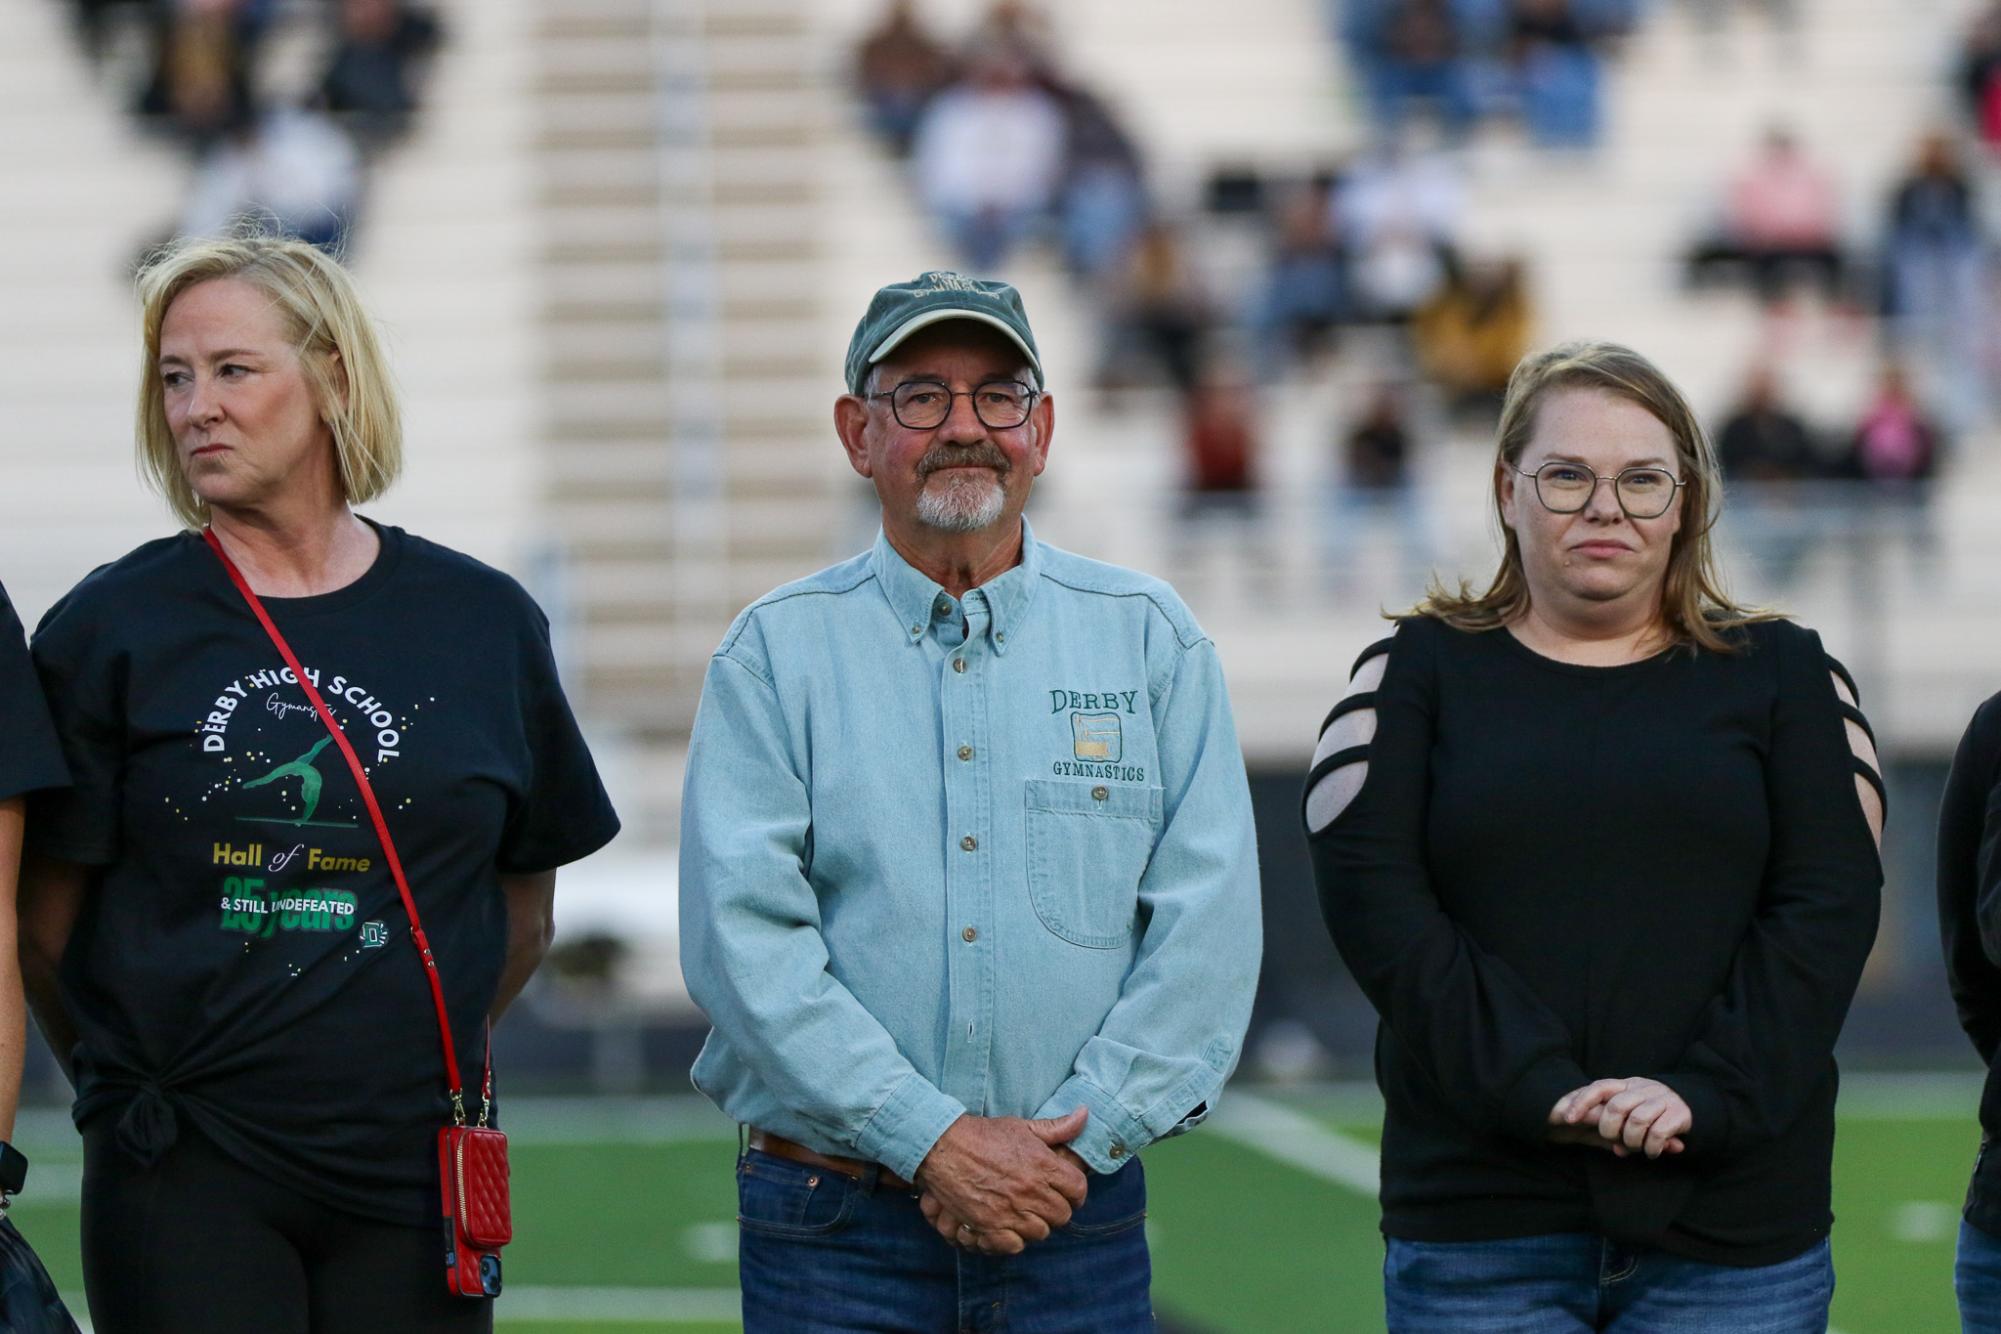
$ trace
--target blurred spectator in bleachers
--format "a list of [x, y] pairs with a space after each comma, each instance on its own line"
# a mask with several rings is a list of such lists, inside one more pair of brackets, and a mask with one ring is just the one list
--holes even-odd
[[1595, 142], [1599, 128], [1599, 58], [1590, 33], [1569, 0], [1512, 0], [1509, 22], [1510, 61], [1523, 122], [1534, 142], [1545, 147], [1586, 148]]
[[252, 0], [189, 0], [185, 3], [154, 2], [149, 13], [152, 54], [151, 76], [139, 95], [136, 109], [148, 122], [200, 150], [242, 124], [250, 113], [252, 81], [251, 59], [266, 18], [265, 6]]
[[1383, 582], [1360, 575], [1354, 568], [1358, 555], [1388, 538], [1396, 551], [1395, 594], [1383, 600], [1391, 603], [1420, 589], [1432, 558], [1425, 515], [1412, 478], [1413, 444], [1403, 395], [1395, 385], [1383, 384], [1374, 391], [1366, 411], [1341, 438], [1340, 465], [1322, 550], [1329, 580], [1337, 589], [1369, 588], [1379, 596]]
[[1427, 378], [1441, 389], [1456, 412], [1492, 420], [1498, 413], [1510, 373], [1530, 348], [1534, 323], [1522, 261], [1510, 257], [1467, 261], [1452, 265], [1444, 286], [1416, 313], [1412, 332], [1419, 366]]
[[1775, 589], [1790, 586], [1817, 539], [1818, 525], [1797, 485], [1827, 471], [1809, 426], [1783, 401], [1776, 372], [1763, 364], [1753, 370], [1735, 407], [1715, 434], [1718, 459], [1731, 490], [1727, 522]]
[[419, 104], [417, 83], [422, 67], [440, 43], [440, 26], [433, 15], [398, 0], [335, 0], [333, 48], [320, 82], [320, 96], [326, 110], [340, 118], [364, 145], [379, 146], [401, 135]]
[[1054, 207], [1065, 164], [1066, 122], [1059, 102], [1033, 79], [1030, 62], [1018, 47], [982, 44], [972, 54], [965, 77], [937, 94], [922, 113], [911, 152], [913, 179], [926, 204], [976, 275], [991, 275], [1010, 250], [1046, 224]]
[[1855, 429], [1846, 468], [1852, 477], [1893, 489], [1928, 480], [1936, 473], [1942, 444], [1941, 432], [1916, 396], [1902, 367], [1893, 363], [1883, 369], [1874, 392]]
[[1469, 128], [1477, 113], [1476, 83], [1460, 18], [1451, 0], [1345, 0], [1339, 22], [1351, 56], [1362, 76], [1372, 114], [1381, 127], [1394, 130], [1413, 109], [1431, 111], [1455, 136]]
[[1236, 566], [1254, 591], [1265, 591], [1270, 558], [1266, 525], [1262, 523], [1258, 470], [1260, 414], [1251, 380], [1230, 362], [1205, 363], [1181, 403], [1185, 484], [1169, 549], [1173, 573], [1177, 582], [1198, 579], [1205, 568]]
[[1106, 348], [1099, 372], [1100, 384], [1109, 387], [1133, 384], [1153, 371], [1186, 398], [1197, 388], [1211, 316], [1209, 304], [1192, 271], [1180, 234], [1165, 221], [1155, 220], [1145, 225], [1123, 257], [1107, 302]]
[[900, 157], [907, 154], [925, 105], [955, 77], [955, 57], [920, 23], [911, 0], [891, 0], [880, 23], [863, 37], [856, 54], [856, 84], [867, 106], [873, 131], [887, 142]]
[[1441, 288], [1452, 260], [1463, 203], [1462, 182], [1451, 158], [1427, 145], [1407, 127], [1401, 139], [1366, 156], [1349, 171], [1333, 195], [1334, 217], [1345, 252], [1354, 317], [1368, 322], [1403, 324]]
[[1313, 355], [1330, 342], [1336, 326], [1349, 318], [1353, 308], [1347, 291], [1346, 258], [1329, 205], [1334, 192], [1330, 180], [1280, 192], [1273, 209], [1271, 250], [1263, 277], [1255, 290], [1247, 319], [1261, 369], [1268, 375], [1280, 374], [1299, 360]]
[[1822, 471], [1820, 456], [1806, 422], [1781, 399], [1777, 376], [1770, 367], [1760, 366], [1748, 378], [1741, 399], [1716, 433], [1717, 453], [1727, 482], [1769, 483], [1795, 481], [1813, 477]]
[[1969, 121], [1990, 150], [2001, 150], [2001, 3], [1990, 3], [1979, 12], [1968, 32], [1961, 51], [1958, 72], [1959, 89]]
[[1066, 83], [1056, 90], [1066, 119], [1063, 176], [1058, 195], [1059, 223], [1064, 259], [1073, 273], [1096, 279], [1114, 270], [1141, 231], [1148, 214], [1143, 162], [1138, 147], [1106, 103], [1088, 88]]
[[1220, 511], [1247, 515], [1256, 508], [1257, 415], [1251, 386], [1245, 378], [1227, 367], [1206, 367], [1190, 387], [1184, 401], [1187, 484], [1184, 518]]
[[1922, 359], [1942, 378], [1956, 423], [1967, 426], [1984, 401], [1979, 364], [1988, 298], [1984, 276], [1988, 261], [1971, 182], [1950, 136], [1932, 133], [1920, 143], [1916, 162], [1892, 193], [1885, 236], [1883, 310], [1891, 343], [1904, 360]]
[[1902, 367], [1892, 362], [1882, 370], [1874, 395], [1863, 412], [1854, 433], [1846, 463], [1846, 473], [1866, 484], [1866, 500], [1877, 518], [1900, 530], [1919, 559], [1929, 558], [1933, 548], [1930, 507], [1932, 481], [1940, 465], [1945, 443], [1941, 428], [1917, 398]]
[[326, 114], [315, 109], [278, 106], [258, 115], [212, 143], [200, 160], [177, 230], [183, 236], [221, 236], [252, 218], [261, 230], [286, 233], [328, 251], [340, 251], [356, 218], [362, 194], [362, 158], [353, 139]]
[[1829, 299], [1839, 298], [1844, 290], [1845, 262], [1839, 238], [1839, 199], [1832, 177], [1806, 154], [1790, 131], [1777, 126], [1768, 131], [1752, 160], [1737, 174], [1728, 188], [1722, 221], [1716, 233], [1699, 244], [1690, 256], [1690, 276], [1697, 284], [1710, 280], [1718, 270], [1747, 269], [1754, 288], [1767, 305], [1782, 299], [1801, 275], [1812, 278]]

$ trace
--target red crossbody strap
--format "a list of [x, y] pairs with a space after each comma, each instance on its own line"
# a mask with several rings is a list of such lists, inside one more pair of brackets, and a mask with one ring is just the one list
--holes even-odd
[[[365, 804], [409, 920], [412, 936], [424, 968], [436, 1011], [445, 1068], [456, 1122], [464, 1124], [463, 1091], [441, 980], [399, 857], [373, 789], [351, 744], [264, 607], [211, 528], [204, 528], [202, 535], [275, 646], [347, 762]], [[489, 1049], [485, 1091], [490, 1099], [491, 1069]]]

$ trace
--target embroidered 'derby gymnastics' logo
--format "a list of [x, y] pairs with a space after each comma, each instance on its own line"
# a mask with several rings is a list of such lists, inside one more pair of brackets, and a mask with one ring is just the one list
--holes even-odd
[[1135, 782], [1145, 782], [1144, 769], [1124, 764], [1124, 717], [1136, 716], [1139, 691], [1081, 691], [1049, 689], [1050, 715], [1069, 714], [1070, 756], [1053, 764], [1052, 772], [1061, 777], [1084, 777]]

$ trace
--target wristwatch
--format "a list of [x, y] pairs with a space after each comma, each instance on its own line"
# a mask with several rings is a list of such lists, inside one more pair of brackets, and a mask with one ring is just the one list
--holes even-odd
[[0, 1200], [19, 1193], [23, 1189], [29, 1161], [19, 1150], [6, 1141], [0, 1141]]

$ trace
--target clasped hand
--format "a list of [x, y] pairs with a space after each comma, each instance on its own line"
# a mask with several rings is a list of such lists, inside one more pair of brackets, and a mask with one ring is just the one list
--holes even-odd
[[1085, 1127], [1089, 1112], [1079, 1107], [1062, 1117], [1038, 1120], [961, 1116], [934, 1145], [917, 1173], [923, 1215], [949, 1244], [994, 1255], [1019, 1254], [1030, 1243], [1046, 1239], [1054, 1228], [1063, 1226], [1087, 1197], [1084, 1162], [1067, 1146]]
[[1639, 1152], [1651, 1159], [1683, 1152], [1686, 1146], [1680, 1137], [1692, 1128], [1692, 1112], [1680, 1095], [1660, 1081], [1642, 1077], [1601, 1079], [1564, 1094], [1553, 1106], [1548, 1117], [1550, 1142], [1581, 1145], [1607, 1150], [1622, 1158]]

